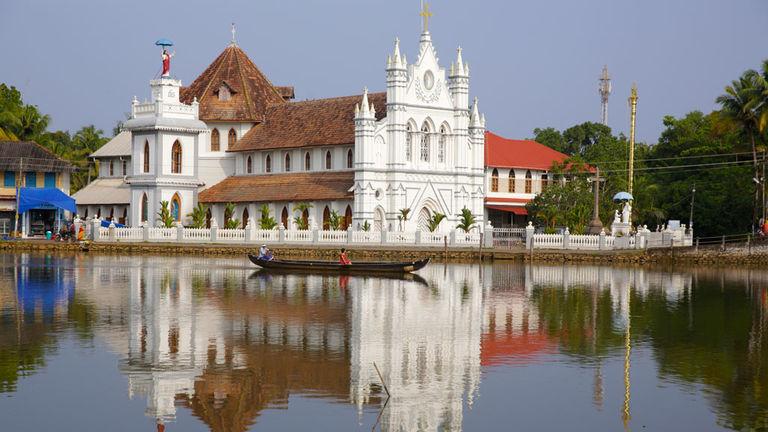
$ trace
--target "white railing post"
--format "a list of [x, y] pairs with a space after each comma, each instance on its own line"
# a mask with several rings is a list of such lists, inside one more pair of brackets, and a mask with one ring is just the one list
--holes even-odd
[[285, 243], [286, 239], [286, 229], [283, 225], [282, 222], [279, 226], [278, 231], [278, 243], [282, 244]]
[[91, 222], [91, 232], [92, 240], [94, 241], [98, 241], [99, 239], [99, 229], [101, 225], [101, 223], [99, 219], [98, 218], [94, 218]]
[[486, 225], [484, 233], [484, 245], [482, 245], [486, 248], [492, 248], [494, 245], [494, 228], [489, 220]]
[[311, 218], [310, 217], [311, 229], [311, 241], [314, 245], [315, 244], [319, 242], [319, 231], [318, 226], [313, 222], [315, 221]]
[[217, 222], [215, 218], [211, 218], [211, 226], [210, 230], [211, 242], [214, 243], [218, 240], [218, 227]]
[[110, 221], [110, 223], [108, 229], [108, 238], [109, 242], [115, 242], [116, 240], [116, 233], [115, 231], [116, 227], [114, 223], [114, 221]]
[[602, 229], [599, 235], [599, 250], [605, 250], [606, 248], [606, 234], [604, 229]]
[[143, 222], [141, 226], [142, 226], [143, 231], [142, 232], [142, 238], [143, 242], [149, 242], [149, 225], [147, 222]]
[[415, 231], [414, 241], [416, 245], [420, 245], [422, 242], [422, 234], [421, 230], [416, 230], [418, 231]]
[[386, 228], [383, 228], [380, 233], [381, 234], [381, 238], [380, 240], [382, 244], [388, 243], [387, 242], [387, 232]]
[[451, 246], [455, 246], [456, 244], [456, 230], [454, 229], [449, 232], [449, 245]]
[[353, 243], [353, 229], [351, 225], [350, 224], [347, 228], [347, 235], [346, 240], [347, 244], [349, 244]]
[[183, 242], [184, 238], [184, 228], [183, 224], [179, 223], [178, 223], [176, 227], [177, 231], [177, 237], [176, 235], [177, 241], [179, 243]]
[[533, 226], [531, 221], [529, 221], [529, 222], [525, 229], [525, 235], [526, 249], [532, 249], [533, 247], [533, 238], [535, 230]]
[[245, 231], [244, 240], [245, 238], [245, 243], [250, 243], [255, 241], [255, 232], [254, 228], [255, 222], [253, 218], [251, 217], [250, 216], [246, 224]]
[[570, 247], [570, 232], [568, 228], [569, 227], [566, 227], [562, 237], [563, 239], [563, 249], [567, 251]]

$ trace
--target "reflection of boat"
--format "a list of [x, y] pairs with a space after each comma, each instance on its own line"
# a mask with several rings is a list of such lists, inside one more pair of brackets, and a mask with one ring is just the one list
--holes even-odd
[[347, 273], [362, 274], [371, 274], [386, 273], [388, 274], [407, 273], [419, 270], [425, 267], [429, 263], [429, 258], [411, 262], [401, 262], [397, 263], [385, 262], [359, 262], [346, 265], [335, 262], [323, 261], [293, 260], [264, 260], [252, 255], [248, 255], [250, 260], [255, 264], [265, 269], [295, 272], [311, 272], [349, 274]]
[[[429, 286], [428, 281], [419, 275], [414, 273], [378, 273], [370, 276], [370, 279], [397, 280], [401, 280], [412, 281], [424, 286]], [[273, 274], [311, 274], [314, 272], [306, 270], [301, 271], [274, 269], [261, 269], [254, 272], [249, 278], [268, 278]], [[339, 278], [340, 285], [345, 287], [349, 282], [348, 277], [344, 275], [340, 275]], [[355, 274], [352, 279], [369, 279], [366, 275], [359, 274]]]

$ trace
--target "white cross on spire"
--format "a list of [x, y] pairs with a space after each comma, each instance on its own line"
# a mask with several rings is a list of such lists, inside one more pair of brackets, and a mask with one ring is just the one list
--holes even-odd
[[236, 45], [236, 30], [235, 23], [232, 23], [231, 26], [231, 31], [232, 35], [231, 44]]

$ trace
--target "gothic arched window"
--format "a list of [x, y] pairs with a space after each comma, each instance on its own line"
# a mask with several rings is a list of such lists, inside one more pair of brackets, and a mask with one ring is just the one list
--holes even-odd
[[541, 192], [544, 192], [548, 186], [548, 176], [546, 173], [542, 173], [544, 174], [541, 174]]
[[425, 162], [429, 162], [430, 156], [430, 151], [429, 134], [430, 130], [428, 124], [425, 123], [422, 127], [421, 132], [422, 132], [420, 146], [420, 159]]
[[325, 206], [323, 213], [323, 220], [322, 229], [326, 231], [330, 229], [330, 211], [328, 206]]
[[515, 173], [513, 169], [510, 169], [508, 179], [508, 192], [510, 193], [514, 193], [516, 188], [515, 187]]
[[171, 172], [177, 174], [181, 173], [182, 169], [182, 150], [181, 145], [177, 139], [172, 146], [171, 168]]
[[272, 168], [271, 157], [269, 154], [267, 154], [265, 160], [265, 171], [266, 173], [270, 173], [272, 172]]
[[283, 228], [288, 229], [289, 227], [288, 219], [289, 217], [289, 213], [287, 207], [284, 207], [281, 214], [281, 222], [283, 226]]
[[218, 129], [214, 129], [211, 133], [211, 151], [220, 151], [220, 135]]
[[253, 171], [252, 157], [250, 155], [247, 157], [246, 164], [246, 170], [247, 174], [251, 174]]
[[305, 171], [310, 171], [311, 169], [311, 159], [310, 152], [306, 152], [305, 154], [304, 163], [304, 167]]
[[348, 227], [352, 225], [352, 220], [353, 216], [351, 206], [347, 205], [342, 225], [342, 229], [344, 230], [348, 229]]
[[329, 151], [326, 152], [325, 161], [325, 167], [328, 171], [329, 170], [332, 168], [332, 159], [331, 152]]
[[233, 128], [229, 130], [228, 137], [228, 149], [229, 149], [233, 148], [236, 143], [237, 139], [237, 136], [235, 131]]
[[411, 124], [408, 124], [406, 128], [406, 149], [405, 147], [406, 159], [407, 161], [411, 161], [412, 155], [412, 138], [413, 132]]
[[499, 186], [499, 180], [498, 173], [497, 169], [494, 168], [492, 172], [491, 179], [491, 192], [498, 192]]
[[147, 222], [148, 220], [148, 211], [149, 213], [148, 204], [148, 198], [146, 194], [147, 193], [145, 193], [142, 198], [141, 205], [141, 217], [141, 222]]
[[532, 175], [530, 170], [529, 169], [526, 173], [525, 178], [525, 193], [529, 194], [532, 193]]
[[290, 172], [291, 170], [291, 160], [290, 153], [286, 153], [285, 155], [284, 166], [284, 171], [286, 172]]
[[438, 163], [445, 163], [446, 146], [447, 140], [447, 134], [445, 126], [441, 126], [438, 150]]
[[349, 168], [349, 169], [353, 168], [353, 153], [352, 149], [349, 149], [347, 155], [347, 168]]
[[143, 154], [143, 172], [145, 173], [149, 173], [150, 161], [150, 152], [148, 140], [145, 140], [145, 142]]

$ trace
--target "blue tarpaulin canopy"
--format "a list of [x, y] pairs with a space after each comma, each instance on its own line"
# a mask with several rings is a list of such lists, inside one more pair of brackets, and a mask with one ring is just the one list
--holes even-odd
[[[101, 223], [101, 227], [108, 228], [110, 227], [111, 222], [107, 220], [102, 220]], [[114, 224], [116, 228], [124, 228], [125, 226], [124, 224], [120, 224], [115, 222]]]
[[36, 209], [49, 207], [53, 207], [69, 211], [73, 213], [77, 213], [75, 200], [58, 189], [54, 188], [20, 188], [19, 193], [19, 198], [18, 213], [20, 214], [32, 209]]

